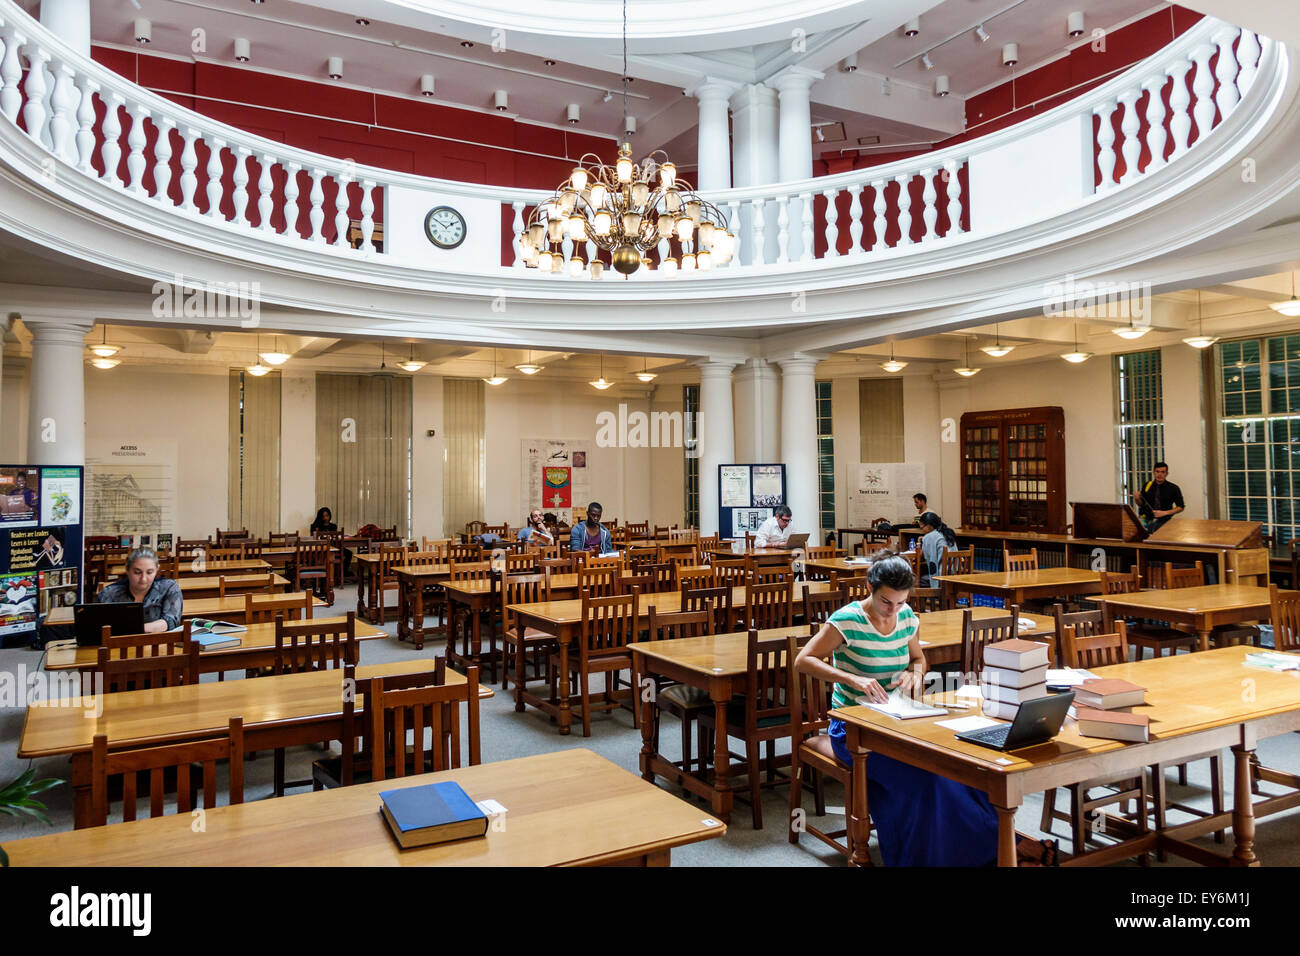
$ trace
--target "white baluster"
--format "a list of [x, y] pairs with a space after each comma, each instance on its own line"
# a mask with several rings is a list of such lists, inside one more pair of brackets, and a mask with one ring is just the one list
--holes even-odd
[[1215, 99], [1221, 119], [1226, 119], [1240, 98], [1236, 83], [1238, 65], [1233, 49], [1233, 45], [1239, 33], [1236, 27], [1226, 26], [1216, 32], [1213, 39], [1218, 46], [1219, 53], [1215, 71], [1216, 78], [1219, 82], [1219, 88], [1215, 95]]
[[1140, 118], [1137, 111], [1137, 103], [1141, 94], [1140, 87], [1124, 91], [1120, 97], [1123, 113], [1121, 119], [1121, 130], [1124, 138], [1121, 149], [1125, 164], [1125, 171], [1120, 180], [1120, 184], [1126, 184], [1137, 178], [1141, 147], [1141, 142], [1138, 135], [1140, 128]]
[[77, 169], [87, 175], [93, 176], [97, 175], [93, 167], [94, 148], [95, 144], [94, 126], [95, 120], [94, 95], [99, 89], [98, 82], [86, 76], [78, 78], [81, 96], [76, 115], [78, 128], [75, 139], [78, 157], [77, 162]]
[[336, 178], [338, 188], [335, 201], [336, 211], [334, 222], [336, 233], [334, 245], [342, 247], [351, 247], [347, 237], [350, 230], [350, 199], [349, 188], [353, 177], [346, 171], [339, 174]]
[[905, 246], [915, 243], [910, 236], [912, 219], [911, 212], [911, 199], [909, 186], [912, 178], [911, 174], [902, 174], [894, 179], [899, 185], [898, 207], [899, 213], [898, 219], [900, 234], [898, 245]]
[[235, 163], [232, 177], [234, 190], [232, 198], [234, 207], [234, 222], [241, 226], [249, 226], [247, 211], [251, 197], [248, 188], [250, 178], [248, 164], [252, 154], [250, 149], [241, 146], [236, 148], [235, 155]]
[[949, 220], [949, 226], [945, 237], [957, 235], [963, 232], [962, 219], [961, 187], [959, 177], [960, 167], [956, 160], [947, 160], [944, 165], [947, 189], [947, 212]]
[[1165, 75], [1158, 75], [1147, 80], [1143, 87], [1149, 96], [1145, 115], [1148, 124], [1147, 145], [1150, 157], [1145, 173], [1151, 173], [1165, 164], [1164, 151], [1167, 140], [1167, 134], [1164, 128], [1164, 121], [1166, 114], [1162, 93], [1166, 80]]
[[153, 172], [155, 184], [154, 198], [160, 203], [169, 207], [173, 204], [168, 192], [172, 176], [171, 160], [173, 153], [171, 134], [175, 126], [175, 121], [168, 117], [159, 117], [157, 121], [158, 134], [155, 144], [155, 163]]
[[1192, 67], [1191, 61], [1185, 58], [1180, 58], [1167, 68], [1167, 73], [1173, 80], [1169, 104], [1171, 114], [1170, 121], [1170, 133], [1175, 143], [1169, 159], [1170, 163], [1186, 152], [1189, 147], [1191, 124], [1189, 109], [1191, 101], [1187, 83], [1187, 75]]
[[1210, 61], [1216, 49], [1211, 43], [1202, 43], [1195, 48], [1192, 55], [1196, 68], [1193, 84], [1194, 99], [1193, 110], [1198, 143], [1203, 141], [1210, 131], [1213, 125], [1216, 109], [1212, 96], [1215, 80], [1210, 68]]
[[871, 229], [872, 250], [878, 252], [884, 245], [887, 226], [886, 216], [887, 206], [884, 189], [885, 185], [884, 180], [877, 180], [870, 183], [874, 191], [873, 210], [873, 217]]
[[187, 128], [183, 136], [183, 146], [180, 163], [182, 172], [180, 177], [181, 199], [181, 210], [192, 212], [196, 210], [194, 199], [197, 186], [197, 157], [196, 144], [201, 134], [199, 130], [192, 128]]
[[778, 227], [777, 240], [778, 248], [777, 263], [781, 264], [789, 262], [788, 250], [789, 240], [789, 211], [788, 206], [789, 196], [783, 195], [777, 198], [778, 208]]
[[734, 237], [734, 247], [731, 261], [738, 266], [742, 264], [741, 251], [743, 240], [743, 233], [740, 214], [740, 205], [738, 201], [732, 201], [727, 204], [730, 231]]
[[924, 183], [922, 198], [923, 206], [922, 213], [924, 228], [922, 242], [936, 238], [936, 225], [938, 217], [937, 198], [937, 190], [934, 182], [935, 172], [935, 167], [928, 167], [921, 170]]
[[206, 140], [209, 150], [209, 157], [206, 169], [207, 176], [206, 191], [208, 206], [206, 214], [209, 218], [218, 219], [224, 221], [224, 216], [220, 208], [224, 185], [222, 179], [224, 168], [222, 160], [222, 153], [226, 145], [225, 140], [215, 139]]
[[310, 227], [311, 231], [309, 236], [310, 242], [325, 243], [323, 231], [324, 214], [323, 209], [323, 180], [326, 174], [324, 170], [318, 169], [313, 169], [310, 174], [312, 183], [309, 198], [311, 207], [309, 214]]
[[273, 168], [277, 161], [275, 156], [263, 153], [259, 158], [260, 172], [258, 182], [258, 196], [256, 204], [259, 217], [259, 230], [265, 232], [273, 232], [272, 218], [274, 211], [274, 185]]
[[753, 224], [752, 233], [754, 240], [754, 249], [750, 264], [765, 265], [765, 234], [764, 230], [765, 222], [764, 207], [766, 202], [762, 199], [755, 199], [750, 201], [753, 213]]
[[4, 54], [0, 61], [0, 114], [16, 124], [22, 104], [22, 93], [19, 87], [22, 77], [22, 70], [19, 50], [26, 42], [26, 37], [10, 28], [4, 32]]
[[43, 134], [48, 118], [47, 104], [49, 93], [44, 65], [50, 57], [44, 50], [36, 49], [28, 52], [30, 64], [25, 87], [26, 101], [23, 111], [23, 116], [28, 135], [39, 144], [43, 144]]
[[1244, 97], [1253, 83], [1258, 71], [1257, 63], [1261, 50], [1257, 35], [1251, 31], [1243, 28], [1241, 32], [1241, 38], [1237, 48], [1236, 55], [1240, 70], [1237, 76], [1237, 86], [1239, 97]]
[[863, 233], [861, 194], [863, 187], [860, 183], [849, 187], [851, 198], [849, 213], [850, 219], [850, 233], [851, 243], [850, 254], [860, 254], [862, 250], [861, 241]]
[[839, 192], [838, 188], [822, 191], [826, 199], [826, 225], [824, 233], [827, 245], [825, 258], [839, 257], [838, 244], [839, 235], [837, 200]]
[[51, 98], [51, 110], [50, 129], [51, 147], [56, 156], [74, 166], [78, 159], [75, 140], [75, 127], [76, 110], [80, 102], [80, 95], [75, 83], [75, 71], [68, 64], [56, 63], [53, 68], [54, 86]]
[[144, 126], [145, 120], [152, 112], [139, 104], [133, 104], [127, 108], [132, 123], [127, 138], [129, 150], [127, 161], [129, 180], [128, 192], [140, 196], [145, 196], [144, 177], [146, 162], [143, 150], [147, 143], [147, 138]]
[[110, 91], [105, 99], [106, 111], [102, 127], [104, 139], [101, 151], [101, 155], [104, 167], [104, 177], [110, 185], [120, 188], [122, 184], [119, 174], [119, 165], [121, 156], [120, 137], [122, 131], [119, 110], [125, 101], [120, 94]]
[[1096, 191], [1100, 192], [1110, 189], [1115, 185], [1114, 174], [1117, 159], [1114, 149], [1115, 134], [1113, 123], [1113, 114], [1116, 108], [1116, 103], [1108, 101], [1095, 107], [1093, 111], [1100, 121], [1097, 135], [1098, 153], [1098, 163], [1102, 179]]
[[362, 193], [360, 206], [361, 216], [361, 233], [362, 237], [361, 251], [366, 254], [370, 254], [375, 251], [374, 240], [375, 222], [373, 216], [375, 208], [374, 193], [377, 184], [371, 180], [361, 180]]
[[521, 249], [519, 236], [524, 226], [523, 214], [526, 204], [520, 200], [512, 203], [513, 218], [512, 223], [512, 246], [515, 255], [513, 263], [514, 267], [520, 269], [526, 268]]
[[800, 193], [801, 213], [801, 242], [800, 261], [812, 261], [815, 251], [813, 234], [814, 216], [814, 201], [812, 192]]
[[297, 238], [302, 238], [298, 229], [298, 222], [300, 211], [298, 203], [299, 193], [298, 175], [302, 168], [299, 164], [290, 162], [286, 169], [287, 175], [284, 188], [284, 204], [285, 234]]

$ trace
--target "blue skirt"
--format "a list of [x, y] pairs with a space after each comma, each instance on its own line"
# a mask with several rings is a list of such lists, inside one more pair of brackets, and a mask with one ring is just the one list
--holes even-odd
[[[885, 866], [984, 866], [996, 863], [998, 824], [996, 812], [983, 792], [874, 752], [867, 757], [868, 805]], [[850, 767], [854, 759], [845, 744], [846, 732], [844, 722], [831, 718], [828, 734], [837, 758]]]

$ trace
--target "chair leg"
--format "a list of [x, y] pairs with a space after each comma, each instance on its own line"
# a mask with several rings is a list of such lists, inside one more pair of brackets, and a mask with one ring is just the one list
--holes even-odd
[[[820, 817], [826, 814], [824, 787], [824, 774], [815, 770], [813, 773], [813, 784], [816, 815]], [[852, 805], [847, 792], [846, 791], [846, 808]]]
[[1046, 791], [1043, 796], [1043, 808], [1040, 823], [1040, 829], [1044, 832], [1051, 833], [1055, 814], [1055, 809], [1056, 789], [1053, 788]]
[[790, 790], [788, 824], [788, 842], [797, 845], [799, 840], [799, 830], [796, 826], [796, 813], [801, 810], [802, 794], [802, 773], [803, 765], [798, 762], [797, 757], [798, 739], [794, 739], [793, 743], [796, 753], [792, 755], [792, 763], [790, 777]]
[[589, 674], [584, 669], [579, 672], [580, 684], [579, 688], [582, 710], [583, 736], [591, 737], [591, 710], [592, 704], [589, 691]]
[[1182, 763], [1177, 766], [1178, 775], [1179, 786], [1187, 786], [1187, 763]]
[[1072, 851], [1075, 856], [1081, 855], [1085, 849], [1085, 841], [1088, 834], [1088, 821], [1083, 809], [1085, 794], [1082, 787], [1076, 785], [1070, 787], [1071, 803], [1072, 845]]
[[[681, 767], [684, 773], [690, 773], [693, 762], [691, 752], [691, 718], [689, 712], [684, 711], [680, 716], [682, 755]], [[656, 735], [655, 740], [656, 746], [658, 739]]]
[[746, 740], [746, 755], [749, 779], [749, 785], [752, 803], [752, 817], [754, 830], [762, 830], [761, 783], [759, 768], [759, 745], [757, 741], [750, 741]]
[[[1158, 764], [1150, 767], [1151, 781], [1151, 801], [1157, 831], [1163, 831], [1165, 827], [1166, 817], [1167, 785], [1163, 766]], [[1165, 862], [1167, 858], [1165, 850], [1157, 849], [1157, 859], [1161, 862]]]
[[[1222, 758], [1218, 753], [1210, 757], [1210, 766], [1212, 811], [1216, 816], [1224, 811], [1224, 796], [1222, 766]], [[1225, 843], [1225, 831], [1221, 829], [1214, 833], [1215, 842], [1221, 844]]]
[[284, 748], [274, 750], [273, 761], [273, 793], [275, 797], [280, 797], [284, 796], [286, 754]]

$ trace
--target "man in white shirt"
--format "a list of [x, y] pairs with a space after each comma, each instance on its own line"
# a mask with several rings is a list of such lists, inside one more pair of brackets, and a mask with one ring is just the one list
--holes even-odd
[[781, 505], [776, 508], [772, 517], [765, 520], [757, 530], [754, 543], [755, 547], [781, 547], [785, 545], [791, 533], [792, 512], [788, 506]]

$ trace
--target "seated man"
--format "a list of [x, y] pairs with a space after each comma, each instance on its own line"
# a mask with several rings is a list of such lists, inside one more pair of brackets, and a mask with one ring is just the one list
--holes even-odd
[[765, 520], [757, 530], [754, 543], [755, 547], [784, 547], [791, 532], [792, 510], [787, 506], [783, 505], [777, 507], [774, 511], [773, 516]]
[[611, 532], [599, 522], [604, 509], [599, 503], [593, 502], [588, 507], [586, 521], [577, 523], [571, 531], [570, 551], [586, 551], [592, 554], [600, 554], [613, 550]]

